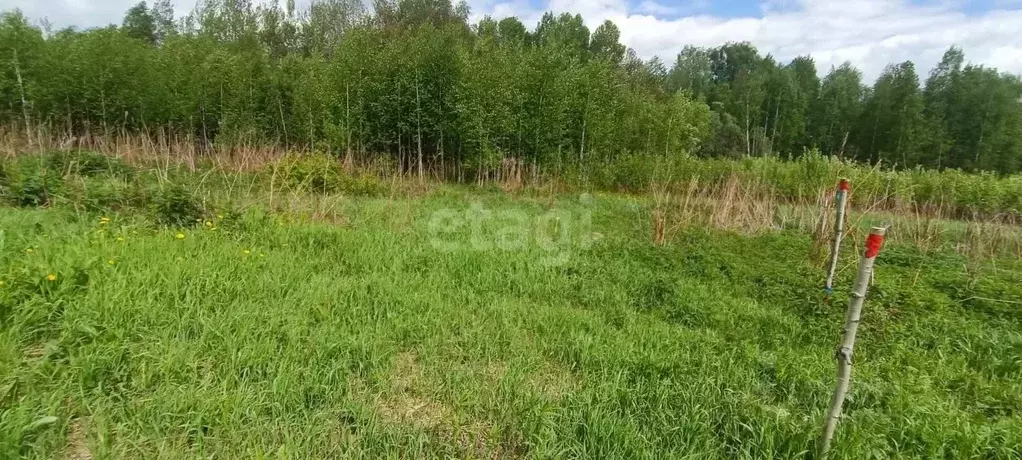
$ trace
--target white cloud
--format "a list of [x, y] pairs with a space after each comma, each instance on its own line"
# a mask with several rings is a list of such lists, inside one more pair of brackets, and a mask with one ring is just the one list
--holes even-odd
[[[640, 3], [634, 9], [622, 0], [550, 0], [544, 11], [581, 13], [591, 28], [608, 19], [620, 26], [622, 42], [645, 57], [659, 56], [669, 63], [684, 45], [715, 46], [730, 41], [750, 41], [762, 51], [784, 61], [806, 53], [814, 57], [821, 74], [847, 60], [861, 69], [867, 79], [875, 79], [887, 64], [913, 60], [918, 72], [923, 79], [950, 45], [961, 46], [970, 62], [992, 66], [1013, 73], [1022, 73], [1022, 34], [1018, 33], [1022, 18], [1022, 10], [1003, 9], [968, 15], [950, 4], [920, 5], [898, 0], [771, 0], [761, 3], [762, 17], [724, 18], [702, 15], [663, 20], [663, 12], [648, 11], [652, 2]], [[524, 19], [537, 16], [537, 10], [524, 7], [513, 12]], [[481, 4], [475, 9], [478, 14], [497, 13]]]
[[637, 12], [658, 16], [673, 16], [682, 11], [682, 7], [670, 5], [665, 5], [656, 1], [649, 0], [645, 0], [638, 5]]

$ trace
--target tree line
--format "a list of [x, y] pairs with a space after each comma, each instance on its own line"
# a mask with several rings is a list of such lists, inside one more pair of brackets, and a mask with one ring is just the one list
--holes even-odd
[[371, 11], [359, 0], [317, 0], [301, 11], [293, 4], [253, 5], [250, 0], [205, 0], [184, 18], [175, 18], [169, 0], [133, 6], [119, 25], [84, 30], [38, 27], [16, 10], [0, 16], [0, 115], [8, 124], [76, 136], [115, 133], [166, 134], [190, 139], [203, 146], [272, 143], [313, 148], [344, 156], [381, 157], [417, 170], [447, 162], [489, 169], [510, 159], [523, 164], [585, 167], [625, 156], [665, 157], [685, 153], [708, 156], [797, 156], [809, 149], [863, 162], [1014, 173], [1022, 170], [1022, 82], [1018, 76], [967, 63], [961, 49], [952, 47], [922, 83], [912, 62], [889, 65], [871, 87], [864, 83], [862, 73], [847, 62], [820, 79], [813, 58], [804, 56], [783, 64], [748, 43], [730, 43], [714, 48], [685, 47], [670, 65], [657, 58], [645, 60], [621, 44], [619, 29], [609, 21], [590, 31], [580, 15], [547, 13], [532, 30], [515, 17], [470, 24], [468, 6], [444, 0], [376, 0]]

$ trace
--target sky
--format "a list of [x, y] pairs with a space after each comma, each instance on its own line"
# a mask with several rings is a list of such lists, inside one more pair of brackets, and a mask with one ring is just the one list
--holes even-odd
[[[612, 20], [621, 30], [621, 41], [646, 59], [657, 55], [669, 65], [684, 45], [715, 46], [731, 41], [749, 41], [762, 52], [784, 62], [800, 55], [812, 55], [821, 75], [847, 60], [862, 70], [867, 81], [875, 79], [887, 64], [912, 60], [923, 79], [950, 45], [962, 47], [969, 62], [994, 67], [1007, 72], [1022, 74], [1022, 0], [741, 0], [729, 1], [697, 0], [469, 0], [473, 22], [487, 15], [497, 18], [516, 15], [531, 29], [545, 11], [580, 13], [592, 30], [605, 20]], [[56, 28], [71, 26], [86, 28], [120, 22], [125, 11], [139, 0], [0, 0], [0, 10], [19, 8], [34, 21], [45, 18]], [[195, 4], [195, 0], [174, 0], [177, 13], [186, 14]], [[308, 0], [299, 0], [299, 7]]]

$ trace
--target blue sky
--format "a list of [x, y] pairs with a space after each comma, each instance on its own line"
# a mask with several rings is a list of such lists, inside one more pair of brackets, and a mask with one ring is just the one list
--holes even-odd
[[[613, 21], [622, 31], [622, 42], [647, 59], [656, 55], [669, 63], [684, 45], [714, 46], [730, 41], [748, 41], [782, 61], [801, 55], [813, 55], [821, 74], [845, 61], [850, 61], [862, 70], [867, 80], [875, 79], [887, 64], [909, 60], [915, 61], [919, 75], [924, 76], [950, 45], [961, 46], [970, 62], [1022, 75], [1022, 0], [746, 0], [724, 1], [702, 0], [468, 0], [475, 21], [488, 14], [495, 17], [518, 16], [531, 28], [545, 11], [580, 13], [592, 29], [607, 19]], [[19, 8], [32, 19], [47, 18], [55, 27], [76, 26], [85, 28], [120, 22], [125, 10], [139, 0], [0, 0], [0, 10]], [[195, 0], [174, 0], [177, 12], [184, 14], [195, 5]], [[299, 6], [306, 4], [312, 0], [299, 0]]]

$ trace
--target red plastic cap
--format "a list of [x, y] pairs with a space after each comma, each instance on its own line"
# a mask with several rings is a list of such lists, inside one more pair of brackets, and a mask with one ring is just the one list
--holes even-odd
[[865, 258], [872, 258], [876, 257], [879, 253], [883, 244], [884, 238], [885, 238], [883, 234], [871, 233], [867, 239], [866, 243], [866, 247]]
[[839, 182], [838, 186], [839, 190], [844, 191], [846, 192], [850, 190], [850, 186], [849, 182], [845, 179], [841, 179]]

